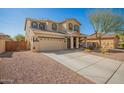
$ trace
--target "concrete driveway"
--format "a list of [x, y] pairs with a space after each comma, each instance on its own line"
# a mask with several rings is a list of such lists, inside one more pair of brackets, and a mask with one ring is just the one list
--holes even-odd
[[81, 50], [65, 50], [63, 51], [46, 52], [43, 53], [43, 54], [48, 56], [52, 58], [58, 62], [64, 65], [72, 70], [85, 77], [97, 83], [124, 83], [124, 66], [123, 62], [110, 59], [106, 58], [93, 55], [92, 55], [85, 53]]

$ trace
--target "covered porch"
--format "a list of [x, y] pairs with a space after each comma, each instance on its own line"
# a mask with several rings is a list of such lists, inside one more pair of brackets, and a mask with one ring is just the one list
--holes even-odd
[[74, 49], [77, 48], [75, 49], [79, 48], [79, 37], [71, 36], [69, 37], [67, 37], [67, 48], [70, 49]]

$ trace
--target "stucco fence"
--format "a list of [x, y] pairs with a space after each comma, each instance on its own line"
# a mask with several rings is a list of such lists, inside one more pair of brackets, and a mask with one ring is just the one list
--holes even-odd
[[4, 52], [5, 52], [6, 48], [5, 47], [5, 40], [0, 40], [0, 54]]

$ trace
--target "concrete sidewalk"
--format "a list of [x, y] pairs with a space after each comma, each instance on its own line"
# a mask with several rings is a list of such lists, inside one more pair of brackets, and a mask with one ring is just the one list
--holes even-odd
[[80, 50], [65, 50], [67, 51], [63, 51], [49, 52], [48, 53], [44, 52], [43, 54], [48, 56], [52, 58], [58, 62], [64, 65], [72, 70], [89, 79], [97, 83], [124, 83], [124, 73], [123, 75], [124, 69], [124, 65], [121, 66], [121, 64], [122, 62], [110, 59], [97, 56], [88, 54], [85, 53]]

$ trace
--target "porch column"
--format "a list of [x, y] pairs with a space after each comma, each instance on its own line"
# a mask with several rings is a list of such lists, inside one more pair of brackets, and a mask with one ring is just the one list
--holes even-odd
[[70, 43], [71, 49], [73, 49], [74, 43], [73, 37], [70, 37]]
[[79, 48], [79, 37], [77, 37], [76, 40], [76, 48]]
[[68, 42], [66, 37], [65, 39], [65, 47], [67, 50], [68, 46]]

